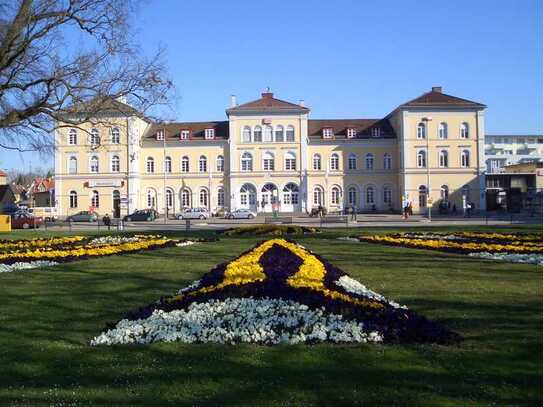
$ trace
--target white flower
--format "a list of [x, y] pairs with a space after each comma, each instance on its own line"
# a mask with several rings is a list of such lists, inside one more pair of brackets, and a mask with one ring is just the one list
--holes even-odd
[[498, 260], [516, 263], [525, 263], [530, 264], [543, 265], [543, 254], [530, 253], [528, 254], [503, 253], [476, 252], [478, 253], [470, 253], [469, 256], [476, 257], [493, 260]]
[[11, 272], [15, 271], [32, 269], [44, 267], [53, 266], [60, 263], [50, 261], [46, 261], [38, 260], [39, 261], [23, 262], [18, 262], [11, 264], [0, 264], [0, 273], [7, 272]]
[[383, 296], [367, 288], [360, 282], [346, 275], [345, 275], [336, 280], [335, 284], [341, 287], [350, 293], [368, 297], [372, 299], [385, 302], [396, 308], [408, 309], [406, 306], [401, 306], [397, 303], [393, 301], [387, 299]]

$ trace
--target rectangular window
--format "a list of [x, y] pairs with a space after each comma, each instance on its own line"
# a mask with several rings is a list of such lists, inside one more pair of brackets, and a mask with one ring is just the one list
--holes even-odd
[[287, 158], [285, 161], [285, 170], [289, 171], [293, 171], [296, 170], [296, 159], [294, 158]]
[[380, 137], [381, 133], [381, 129], [379, 128], [372, 128], [371, 133], [373, 138], [374, 137]]
[[156, 133], [156, 140], [159, 140], [160, 141], [164, 140], [164, 131], [162, 130], [158, 130]]
[[331, 128], [324, 128], [323, 131], [323, 138], [332, 138], [334, 134], [333, 133], [333, 129]]
[[215, 135], [215, 130], [212, 128], [207, 128], [209, 129], [205, 129], [205, 139], [208, 140], [214, 139]]
[[264, 171], [274, 171], [274, 159], [264, 159], [263, 162], [263, 167]]
[[222, 206], [221, 207], [225, 205], [225, 196], [224, 189], [219, 189], [218, 192], [217, 198], [217, 202], [218, 206]]
[[180, 139], [183, 140], [189, 139], [190, 133], [190, 131], [186, 129], [185, 130], [181, 130], [180, 135]]
[[356, 129], [352, 128], [348, 128], [347, 131], [347, 136], [348, 138], [352, 138], [356, 137]]

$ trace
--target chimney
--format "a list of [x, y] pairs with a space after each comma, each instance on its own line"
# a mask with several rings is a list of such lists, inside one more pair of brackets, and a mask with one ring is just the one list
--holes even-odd
[[442, 87], [440, 86], [434, 86], [436, 87], [432, 87], [432, 92], [438, 93], [442, 93]]
[[233, 108], [237, 106], [237, 102], [236, 97], [235, 95], [231, 95], [230, 98], [230, 107]]
[[273, 93], [268, 91], [261, 93], [262, 98], [266, 99], [270, 99], [273, 98]]
[[302, 99], [299, 100], [299, 104], [301, 107], [305, 107], [305, 101]]

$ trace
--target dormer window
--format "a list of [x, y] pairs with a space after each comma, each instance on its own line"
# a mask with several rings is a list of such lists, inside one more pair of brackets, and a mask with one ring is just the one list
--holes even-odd
[[323, 128], [323, 132], [322, 134], [323, 138], [328, 139], [333, 138], [334, 134], [333, 132], [333, 128], [327, 127], [329, 128]]
[[181, 140], [185, 140], [189, 139], [190, 135], [190, 131], [187, 129], [183, 129], [185, 130], [181, 130], [180, 134], [180, 138]]
[[160, 141], [164, 140], [164, 130], [160, 129], [162, 130], [157, 130], [156, 134], [155, 137], [156, 135], [156, 140]]
[[209, 128], [205, 129], [205, 139], [207, 140], [211, 140], [215, 138], [215, 130], [212, 128]]
[[356, 137], [356, 129], [352, 128], [348, 128], [347, 131], [347, 138], [352, 138]]
[[381, 135], [381, 129], [377, 127], [371, 129], [371, 133], [372, 137], [380, 137]]

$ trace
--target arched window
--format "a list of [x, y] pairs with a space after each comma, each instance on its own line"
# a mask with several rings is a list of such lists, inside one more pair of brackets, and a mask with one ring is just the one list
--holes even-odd
[[203, 155], [199, 157], [199, 172], [207, 172], [207, 160], [206, 156]]
[[275, 141], [278, 142], [284, 142], [284, 128], [282, 125], [278, 125], [275, 129]]
[[283, 192], [283, 204], [288, 205], [298, 205], [299, 199], [299, 190], [297, 185], [293, 183], [289, 183], [284, 187]]
[[322, 168], [322, 163], [321, 156], [318, 154], [314, 154], [313, 159], [313, 170], [315, 170], [320, 171]]
[[266, 171], [274, 171], [274, 155], [270, 152], [265, 152], [263, 156], [263, 170]]
[[70, 203], [70, 208], [77, 208], [78, 206], [78, 197], [77, 192], [72, 190], [69, 195]]
[[245, 126], [243, 129], [242, 134], [242, 142], [251, 142], [251, 129], [249, 126]]
[[92, 146], [96, 146], [100, 144], [100, 139], [99, 130], [95, 128], [94, 127], [91, 131], [90, 139], [90, 143]]
[[117, 155], [113, 155], [111, 159], [111, 171], [114, 172], [120, 172], [120, 157]]
[[426, 125], [422, 122], [418, 124], [417, 129], [417, 138], [420, 139], [425, 139], [426, 137]]
[[77, 158], [73, 156], [69, 158], [69, 168], [68, 170], [70, 174], [74, 174], [77, 173]]
[[426, 166], [426, 152], [423, 150], [419, 150], [417, 154], [417, 167], [421, 168], [425, 168]]
[[439, 139], [447, 139], [448, 137], [448, 128], [447, 123], [443, 122], [442, 121], [439, 125], [438, 130], [438, 135]]
[[199, 203], [200, 207], [208, 208], [208, 193], [207, 189], [203, 188], [201, 188], [199, 194]]
[[264, 142], [272, 142], [273, 140], [273, 128], [270, 126], [266, 126], [264, 129]]
[[250, 206], [256, 205], [256, 189], [253, 185], [249, 184], [245, 184], [241, 187], [240, 192], [240, 204], [245, 207], [248, 205], [252, 205]]
[[95, 208], [99, 208], [99, 195], [98, 191], [94, 190], [93, 192], [92, 190], [91, 202], [91, 206]]
[[188, 171], [189, 173], [189, 159], [187, 156], [183, 156], [181, 162], [181, 172], [187, 173]]
[[118, 128], [115, 127], [111, 129], [111, 135], [110, 133], [111, 139], [111, 143], [114, 144], [120, 144], [120, 132]]
[[272, 204], [272, 205], [276, 203], [278, 198], [278, 190], [276, 186], [272, 183], [268, 183], [263, 186], [261, 190], [261, 194], [262, 202], [261, 201], [262, 208], [265, 208], [268, 204]]
[[73, 128], [69, 130], [68, 143], [68, 144], [72, 145], [76, 145], [77, 143], [77, 130]]
[[372, 186], [367, 186], [366, 188], [366, 192], [365, 201], [367, 205], [371, 205], [375, 203], [375, 188]]
[[466, 168], [470, 166], [470, 154], [469, 150], [463, 150], [461, 154], [461, 166], [464, 168]]
[[390, 154], [386, 153], [385, 152], [383, 159], [383, 166], [385, 170], [389, 170], [392, 169], [392, 157]]
[[190, 208], [191, 206], [191, 195], [192, 195], [190, 190], [186, 188], [184, 188], [181, 192], [181, 206], [184, 208]]
[[90, 160], [90, 172], [93, 173], [98, 173], [99, 171], [99, 160], [97, 156], [92, 156]]
[[245, 152], [242, 154], [241, 161], [241, 170], [244, 171], [253, 171], [253, 158], [250, 152]]
[[420, 185], [422, 186], [419, 186], [419, 207], [421, 208], [425, 208], [427, 205], [427, 190], [425, 186], [424, 185]]
[[253, 133], [254, 141], [255, 142], [262, 142], [262, 129], [260, 126], [256, 126], [254, 129], [254, 135]]
[[292, 152], [287, 152], [285, 155], [285, 170], [288, 171], [295, 171], [296, 169], [296, 155]]
[[465, 122], [461, 124], [460, 131], [461, 138], [467, 139], [468, 137], [469, 139], [469, 124]]
[[439, 153], [439, 166], [443, 168], [449, 167], [448, 166], [448, 152], [445, 150], [441, 150]]
[[348, 158], [348, 169], [351, 170], [356, 170], [357, 168], [357, 158], [355, 154], [350, 154]]
[[222, 207], [224, 207], [225, 203], [225, 192], [223, 187], [219, 187], [217, 190], [217, 206]]
[[442, 185], [441, 188], [441, 199], [444, 201], [448, 201], [449, 195], [449, 187], [446, 185]]
[[172, 171], [172, 161], [171, 157], [167, 156], [168, 157], [165, 157], [164, 169], [166, 173], [171, 173]]
[[146, 161], [146, 172], [149, 173], [154, 173], [155, 169], [154, 162], [154, 158], [150, 157], [148, 157]]
[[370, 153], [368, 153], [365, 158], [366, 170], [373, 170], [374, 168], [374, 155]]
[[356, 206], [357, 202], [357, 192], [355, 187], [353, 186], [352, 186], [348, 188], [347, 198], [348, 196], [348, 204], [352, 206]]
[[286, 141], [289, 142], [294, 142], [295, 140], [295, 131], [294, 126], [290, 125], [287, 127], [286, 134]]
[[389, 206], [392, 205], [392, 189], [390, 186], [386, 185], [383, 189], [383, 203], [389, 205]]
[[169, 189], [166, 189], [166, 205], [168, 209], [172, 209], [174, 206], [174, 194], [173, 190]]
[[330, 170], [336, 171], [339, 170], [339, 158], [338, 154], [335, 153], [331, 155], [330, 162]]
[[156, 208], [156, 193], [153, 189], [149, 189], [148, 188], [146, 198], [147, 196], [147, 207], [150, 208]]
[[331, 204], [334, 205], [339, 205], [340, 203], [341, 192], [339, 187], [337, 186], [333, 186], [331, 190]]
[[219, 155], [216, 160], [216, 171], [219, 172], [224, 172], [224, 162], [225, 164], [224, 157], [221, 155]]
[[319, 186], [315, 186], [313, 192], [313, 204], [316, 206], [324, 206], [324, 202], [323, 200], [324, 194], [324, 190]]

